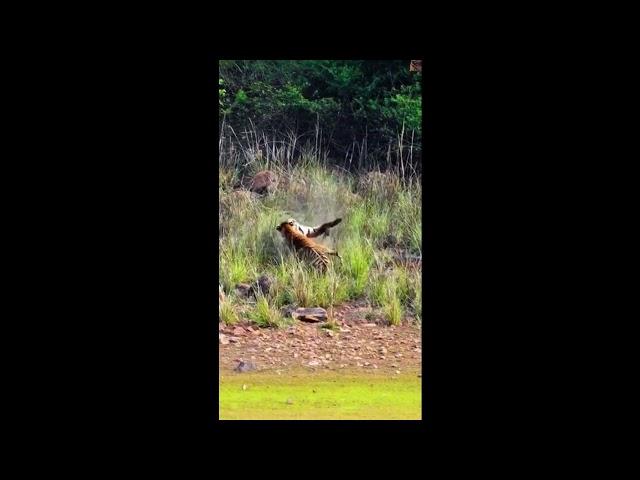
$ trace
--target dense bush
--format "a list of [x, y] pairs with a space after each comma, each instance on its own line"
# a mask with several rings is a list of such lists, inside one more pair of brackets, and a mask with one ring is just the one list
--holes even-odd
[[248, 130], [256, 137], [268, 136], [273, 139], [295, 136], [297, 148], [302, 148], [306, 144], [314, 144], [316, 151], [323, 151], [333, 163], [347, 163], [370, 167], [374, 164], [390, 166], [409, 161], [416, 171], [420, 167], [422, 134], [421, 73], [409, 72], [409, 60], [351, 60], [220, 60], [219, 65], [219, 86], [220, 126], [231, 127], [241, 140]]

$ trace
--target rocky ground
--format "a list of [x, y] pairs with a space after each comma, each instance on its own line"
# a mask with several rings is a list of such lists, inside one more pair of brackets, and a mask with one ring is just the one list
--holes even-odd
[[303, 367], [311, 371], [319, 370], [362, 369], [398, 374], [409, 371], [420, 371], [422, 355], [421, 330], [414, 322], [408, 321], [398, 326], [387, 326], [376, 322], [367, 312], [372, 311], [369, 307], [352, 303], [335, 308], [334, 315], [337, 325], [336, 331], [323, 328], [317, 323], [296, 322], [293, 326], [281, 329], [263, 329], [247, 324], [228, 326], [219, 323], [219, 357], [221, 374], [234, 371], [239, 365], [248, 365], [251, 369], [283, 372]]

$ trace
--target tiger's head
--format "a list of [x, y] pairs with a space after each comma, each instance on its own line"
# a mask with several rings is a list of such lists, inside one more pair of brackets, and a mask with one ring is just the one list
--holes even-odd
[[283, 222], [279, 225], [276, 228], [276, 230], [281, 232], [285, 225], [295, 226], [297, 222], [296, 221], [295, 219], [291, 218], [290, 217], [287, 221]]

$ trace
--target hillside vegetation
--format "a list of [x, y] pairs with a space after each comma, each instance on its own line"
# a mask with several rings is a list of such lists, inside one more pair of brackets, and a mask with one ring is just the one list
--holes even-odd
[[[219, 279], [226, 297], [220, 308], [221, 321], [230, 325], [247, 319], [260, 326], [284, 326], [290, 321], [284, 313], [287, 307], [324, 307], [331, 313], [333, 306], [356, 300], [368, 302], [377, 321], [396, 325], [404, 321], [422, 321], [421, 140], [421, 120], [420, 75], [408, 72], [408, 61], [253, 61], [225, 60], [220, 62], [219, 100], [220, 104], [219, 143]], [[339, 251], [341, 259], [333, 258], [327, 273], [318, 273], [288, 250], [275, 227], [290, 216], [311, 227], [340, 217], [344, 220], [330, 232], [330, 236], [316, 239]], [[277, 184], [271, 193], [259, 195], [249, 190], [250, 181], [256, 173], [267, 170], [276, 173]], [[252, 296], [237, 290], [238, 284], [254, 284], [261, 275], [269, 279], [269, 288]]]

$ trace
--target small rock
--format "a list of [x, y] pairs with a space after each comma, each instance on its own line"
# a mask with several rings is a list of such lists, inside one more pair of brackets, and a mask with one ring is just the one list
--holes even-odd
[[292, 405], [294, 403], [293, 399], [289, 398], [286, 403], [289, 405]]
[[401, 373], [400, 370], [395, 370], [397, 371], [394, 373], [399, 374]]
[[313, 360], [308, 363], [308, 366], [318, 366], [322, 363], [321, 362], [317, 360]]
[[225, 334], [219, 333], [219, 344], [225, 345], [229, 344], [229, 340]]
[[278, 181], [277, 175], [273, 172], [268, 170], [264, 170], [257, 173], [250, 183], [249, 188], [250, 191], [261, 194], [267, 193], [273, 193], [277, 187]]
[[250, 362], [240, 361], [237, 366], [234, 370], [237, 372], [241, 372], [242, 373], [254, 370], [256, 370], [256, 365], [252, 362]]
[[233, 335], [240, 336], [244, 336], [247, 334], [244, 328], [239, 326], [237, 327], [235, 327], [233, 331]]
[[241, 298], [245, 298], [249, 297], [252, 291], [252, 289], [250, 285], [243, 283], [238, 283], [235, 288], [237, 295]]
[[363, 327], [372, 328], [372, 327], [376, 327], [378, 325], [374, 323], [366, 323], [368, 324], [364, 324]]
[[234, 343], [240, 343], [240, 339], [237, 337], [230, 336], [229, 338], [228, 336], [228, 341]]
[[298, 308], [291, 312], [291, 314], [294, 319], [307, 322], [318, 323], [326, 320], [327, 316], [327, 312], [324, 308], [316, 307], [314, 308]]
[[270, 290], [273, 283], [273, 280], [267, 275], [262, 275], [258, 278], [257, 283], [258, 289], [264, 294], [266, 295]]
[[283, 306], [280, 310], [283, 317], [288, 317], [292, 316], [292, 312], [295, 311], [296, 308], [295, 307], [291, 305], [286, 305], [288, 306]]

